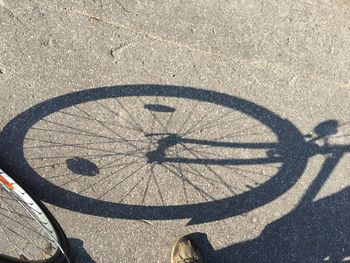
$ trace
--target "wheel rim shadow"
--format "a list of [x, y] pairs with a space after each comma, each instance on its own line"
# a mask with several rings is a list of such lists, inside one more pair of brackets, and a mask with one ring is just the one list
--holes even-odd
[[[219, 220], [244, 213], [272, 201], [290, 188], [298, 179], [304, 170], [308, 157], [303, 136], [293, 124], [264, 108], [246, 100], [225, 94], [206, 90], [187, 87], [154, 85], [128, 85], [97, 88], [71, 93], [50, 99], [34, 106], [23, 112], [10, 121], [0, 133], [0, 146], [4, 154], [0, 156], [2, 164], [14, 173], [22, 183], [30, 186], [39, 198], [54, 205], [87, 214], [104, 217], [134, 219], [162, 220], [170, 219], [191, 218], [190, 224], [195, 224]], [[223, 106], [234, 109], [252, 117], [271, 129], [274, 133], [278, 134], [279, 146], [284, 152], [284, 163], [275, 176], [267, 182], [254, 189], [235, 196], [200, 204], [163, 206], [143, 206], [122, 204], [99, 200], [77, 194], [59, 187], [44, 179], [33, 169], [25, 158], [23, 144], [26, 134], [31, 127], [46, 116], [73, 105], [108, 98], [113, 98], [127, 96], [162, 96], [177, 97], [214, 103]]]

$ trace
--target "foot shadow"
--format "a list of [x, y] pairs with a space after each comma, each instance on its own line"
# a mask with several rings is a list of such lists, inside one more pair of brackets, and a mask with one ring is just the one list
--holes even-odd
[[87, 252], [84, 247], [84, 243], [82, 240], [75, 238], [70, 238], [69, 240], [71, 247], [74, 252], [75, 258], [75, 263], [96, 263], [96, 261], [92, 259], [90, 255]]

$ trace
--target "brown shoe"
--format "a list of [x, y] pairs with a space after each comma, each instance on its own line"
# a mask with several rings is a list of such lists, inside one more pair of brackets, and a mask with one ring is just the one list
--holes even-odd
[[188, 236], [185, 236], [181, 238], [174, 244], [172, 251], [171, 258], [171, 263], [204, 263], [201, 255], [198, 249], [194, 244], [193, 241], [190, 240]]

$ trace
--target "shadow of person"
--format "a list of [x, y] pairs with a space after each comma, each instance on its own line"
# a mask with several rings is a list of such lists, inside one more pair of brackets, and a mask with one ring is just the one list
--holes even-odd
[[337, 193], [319, 200], [299, 207], [290, 213], [267, 226], [258, 238], [253, 240], [229, 246], [215, 252], [214, 262], [280, 262], [350, 262], [350, 215], [349, 211], [350, 205], [350, 187], [348, 187]]
[[[329, 178], [344, 153], [342, 149], [336, 147], [333, 149], [327, 148], [329, 153], [318, 175], [311, 184], [307, 190], [296, 208], [288, 214], [272, 223], [266, 227], [258, 238], [229, 246], [214, 252], [210, 262], [268, 262], [270, 263], [279, 262], [350, 262], [350, 215], [349, 211], [350, 205], [350, 186], [342, 190], [329, 196], [313, 201], [324, 184]], [[320, 124], [314, 129], [317, 135], [316, 139], [323, 138], [336, 133], [338, 124], [334, 119]], [[320, 149], [313, 146], [313, 140], [310, 140], [308, 149]]]
[[96, 261], [92, 259], [90, 255], [88, 254], [83, 245], [84, 245], [84, 242], [82, 240], [75, 238], [70, 238], [69, 241], [73, 251], [74, 251], [75, 257], [75, 261], [73, 262], [80, 263], [96, 263]]

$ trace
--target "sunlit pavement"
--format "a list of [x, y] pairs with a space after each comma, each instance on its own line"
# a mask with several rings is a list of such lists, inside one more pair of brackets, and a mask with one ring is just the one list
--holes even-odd
[[15, 167], [23, 181], [43, 199], [65, 230], [77, 255], [77, 262], [170, 262], [171, 246], [179, 236], [195, 232], [206, 257], [212, 262], [335, 262], [349, 259], [349, 197], [350, 91], [350, 4], [346, 1], [200, 1], [86, 1], [0, 0], [0, 64], [1, 128], [0, 143], [2, 164]]

